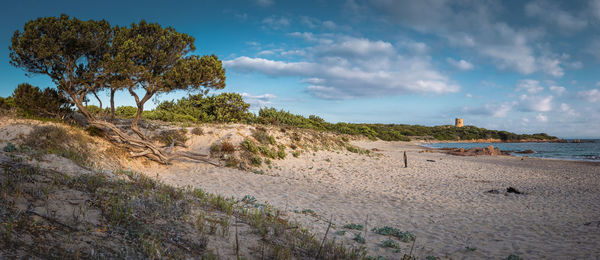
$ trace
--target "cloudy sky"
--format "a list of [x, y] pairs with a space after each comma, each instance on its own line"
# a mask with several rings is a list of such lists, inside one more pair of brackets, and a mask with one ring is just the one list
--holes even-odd
[[[126, 25], [144, 19], [173, 27], [196, 38], [197, 54], [216, 54], [222, 59], [227, 70], [227, 91], [238, 92], [251, 104], [254, 111], [262, 107], [274, 107], [305, 115], [316, 114], [329, 121], [396, 123], [431, 125], [452, 124], [455, 117], [463, 117], [466, 124], [525, 133], [543, 132], [564, 137], [600, 137], [600, 0], [564, 1], [536, 0], [532, 1], [436, 0], [408, 1], [378, 0], [302, 1], [262, 0], [236, 1], [216, 1], [209, 0], [172, 3], [165, 1], [41, 1], [4, 3], [0, 14], [1, 26], [0, 37], [6, 45], [0, 59], [0, 96], [8, 96], [18, 83], [27, 82], [43, 87], [52, 85], [45, 76], [26, 77], [22, 71], [9, 65], [8, 48], [13, 31], [22, 29], [26, 21], [42, 16], [56, 16], [63, 13], [83, 19], [107, 19], [111, 24]], [[119, 97], [118, 104], [133, 104], [132, 99], [124, 94]], [[187, 93], [161, 97], [157, 101], [181, 97]]]

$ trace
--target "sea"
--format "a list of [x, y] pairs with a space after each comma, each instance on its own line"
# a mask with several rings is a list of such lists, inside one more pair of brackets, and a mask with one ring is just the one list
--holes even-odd
[[[559, 159], [568, 160], [591, 161], [600, 161], [600, 139], [577, 139], [578, 142], [572, 142], [575, 140], [567, 140], [567, 143], [545, 142], [502, 143], [438, 143], [424, 144], [423, 146], [431, 148], [463, 148], [486, 147], [491, 145], [505, 151], [509, 151], [511, 155], [518, 156]], [[533, 153], [526, 154], [516, 153], [517, 151], [531, 150], [535, 152]]]

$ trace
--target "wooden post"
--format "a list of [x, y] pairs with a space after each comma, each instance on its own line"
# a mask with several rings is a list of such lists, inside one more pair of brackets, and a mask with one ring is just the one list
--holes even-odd
[[403, 155], [404, 159], [404, 163], [406, 169], [407, 167], [407, 155], [405, 150], [404, 153], [404, 157]]

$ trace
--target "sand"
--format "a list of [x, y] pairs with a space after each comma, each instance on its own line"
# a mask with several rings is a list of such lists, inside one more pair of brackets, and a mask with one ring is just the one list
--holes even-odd
[[[535, 258], [569, 259], [578, 258], [591, 259], [600, 257], [600, 166], [594, 163], [574, 162], [503, 156], [462, 157], [436, 153], [424, 153], [416, 143], [359, 141], [353, 144], [368, 149], [376, 148], [382, 150], [375, 156], [358, 155], [347, 151], [321, 151], [302, 154], [299, 158], [290, 158], [275, 161], [272, 168], [262, 167], [266, 174], [260, 175], [233, 169], [179, 162], [171, 166], [138, 169], [171, 185], [200, 187], [208, 191], [238, 198], [249, 195], [285, 211], [289, 218], [309, 227], [322, 235], [327, 226], [325, 219], [333, 218], [336, 230], [343, 230], [342, 225], [349, 223], [367, 223], [367, 229], [388, 225], [414, 233], [417, 238], [412, 253], [423, 258], [429, 255], [454, 259], [487, 258], [505, 258], [512, 254], [528, 259]], [[400, 243], [402, 253], [397, 253], [392, 249], [379, 247], [386, 237], [367, 231], [366, 238], [369, 255], [383, 255], [393, 259], [409, 252], [413, 243]], [[352, 238], [352, 231], [340, 236], [330, 233], [329, 237], [347, 240], [347, 244], [359, 246]], [[526, 194], [505, 193], [508, 186], [516, 188]], [[402, 151], [408, 154], [408, 168], [403, 168]], [[316, 213], [316, 218], [299, 212], [309, 208]], [[487, 193], [493, 189], [498, 190], [499, 194]]]
[[[382, 255], [394, 260], [409, 252], [413, 244], [400, 242], [401, 251], [380, 247], [381, 241], [388, 238], [370, 231], [372, 227], [392, 226], [416, 234], [416, 239], [412, 254], [424, 259], [427, 255], [456, 259], [505, 258], [512, 254], [528, 259], [600, 259], [600, 164], [503, 156], [489, 156], [467, 157], [425, 152], [417, 143], [370, 141], [353, 141], [354, 145], [368, 149], [376, 148], [380, 151], [372, 155], [360, 155], [343, 150], [306, 152], [295, 158], [290, 155], [284, 160], [273, 160], [272, 167], [262, 166], [263, 175], [233, 169], [186, 161], [179, 161], [167, 166], [143, 163], [136, 160], [121, 159], [121, 165], [159, 179], [170, 185], [199, 187], [211, 192], [240, 199], [246, 195], [253, 195], [260, 203], [268, 203], [283, 211], [286, 217], [296, 221], [316, 232], [320, 236], [324, 235], [328, 219], [333, 219], [334, 226], [327, 236], [352, 246], [362, 246], [352, 240], [354, 231], [349, 231], [344, 235], [337, 235], [334, 231], [345, 230], [342, 225], [350, 223], [367, 224], [368, 232], [364, 233], [370, 256]], [[248, 126], [235, 125], [227, 127], [205, 128], [206, 135], [193, 137], [187, 144], [193, 152], [206, 152], [213, 142], [225, 139], [239, 141], [250, 134]], [[15, 140], [31, 131], [31, 122], [22, 120], [4, 121], [0, 126], [0, 145]], [[50, 156], [47, 167], [53, 163], [61, 170], [76, 173], [79, 169]], [[505, 193], [507, 187], [514, 187], [526, 194]], [[408, 156], [408, 167], [404, 169], [402, 155], [405, 150]], [[315, 215], [301, 213], [307, 209], [314, 211]], [[486, 191], [499, 190], [497, 194]]]

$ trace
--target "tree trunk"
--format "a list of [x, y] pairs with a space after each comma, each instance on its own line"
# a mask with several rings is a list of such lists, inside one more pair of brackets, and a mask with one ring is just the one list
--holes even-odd
[[110, 110], [111, 115], [110, 116], [110, 122], [114, 124], [115, 110], [114, 101], [114, 97], [116, 90], [116, 89], [111, 88], [110, 99], [110, 106], [111, 106]]

